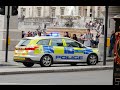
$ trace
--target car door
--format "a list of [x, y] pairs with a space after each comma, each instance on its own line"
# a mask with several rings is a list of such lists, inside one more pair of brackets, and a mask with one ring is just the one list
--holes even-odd
[[53, 47], [54, 53], [53, 57], [55, 61], [60, 61], [61, 60], [60, 56], [64, 55], [64, 46], [63, 39], [61, 38], [52, 38], [51, 41], [51, 46]]
[[83, 44], [81, 44], [76, 41], [71, 39], [66, 38], [64, 39], [65, 41], [65, 54], [68, 58], [68, 60], [75, 61], [82, 61], [84, 58], [84, 47], [81, 45]]

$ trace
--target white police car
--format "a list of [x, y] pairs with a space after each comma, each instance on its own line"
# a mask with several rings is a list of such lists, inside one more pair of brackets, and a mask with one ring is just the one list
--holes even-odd
[[98, 62], [99, 57], [99, 53], [97, 49], [86, 47], [82, 44], [72, 39], [65, 37], [56, 37], [46, 36], [42, 36], [40, 37], [28, 37], [24, 38], [17, 44], [15, 48], [14, 59], [15, 62], [19, 62], [23, 63], [26, 67], [31, 67], [35, 64], [39, 64], [43, 67], [48, 67], [52, 65], [52, 64], [65, 63], [73, 65], [76, 65], [78, 63], [84, 62], [88, 64], [89, 65], [96, 65]]

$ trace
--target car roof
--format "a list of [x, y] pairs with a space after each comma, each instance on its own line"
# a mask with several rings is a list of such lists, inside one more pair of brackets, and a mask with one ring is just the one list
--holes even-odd
[[44, 39], [57, 38], [69, 38], [67, 37], [59, 37], [47, 36], [38, 36], [34, 37], [26, 37], [22, 39]]

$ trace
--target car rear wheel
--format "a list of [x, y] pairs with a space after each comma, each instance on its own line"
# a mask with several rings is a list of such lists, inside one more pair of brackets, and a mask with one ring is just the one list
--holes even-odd
[[53, 60], [51, 56], [49, 55], [45, 55], [41, 58], [40, 63], [41, 67], [50, 67], [52, 63], [52, 59]]
[[87, 64], [90, 65], [96, 65], [96, 64], [98, 60], [98, 58], [96, 54], [90, 54], [87, 59]]
[[23, 62], [23, 65], [27, 67], [32, 67], [34, 64], [35, 63], [27, 62]]

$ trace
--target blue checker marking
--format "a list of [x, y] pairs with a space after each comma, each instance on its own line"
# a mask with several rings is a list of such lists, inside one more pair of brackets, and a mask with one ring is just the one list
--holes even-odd
[[84, 52], [84, 54], [88, 54], [94, 51], [91, 49], [85, 49]]
[[74, 48], [70, 47], [65, 47], [64, 50], [64, 54], [74, 54]]
[[74, 53], [84, 53], [84, 50], [74, 50]]
[[44, 53], [54, 53], [53, 47], [51, 46], [43, 46]]

